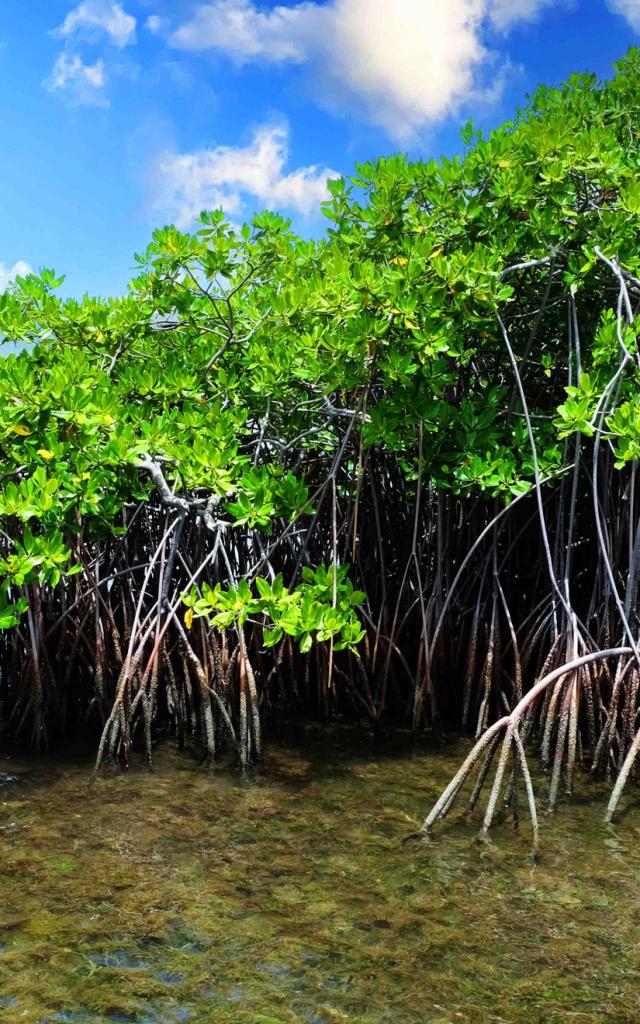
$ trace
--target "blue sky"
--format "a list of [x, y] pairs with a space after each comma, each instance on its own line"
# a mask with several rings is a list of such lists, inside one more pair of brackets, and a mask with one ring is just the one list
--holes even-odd
[[539, 81], [558, 82], [575, 70], [591, 70], [604, 76], [629, 45], [640, 42], [640, 0], [289, 0], [283, 3], [248, 0], [84, 0], [29, 0], [21, 4], [4, 3], [0, 18], [0, 119], [4, 154], [0, 163], [0, 285], [16, 270], [49, 266], [67, 275], [67, 294], [123, 292], [132, 269], [132, 254], [143, 249], [154, 226], [173, 221], [186, 228], [201, 207], [224, 204], [234, 222], [265, 206], [289, 213], [301, 234], [316, 235], [324, 228], [318, 211], [327, 172], [350, 174], [355, 163], [400, 149], [415, 157], [439, 156], [459, 149], [459, 128], [469, 117], [486, 129], [510, 116]]

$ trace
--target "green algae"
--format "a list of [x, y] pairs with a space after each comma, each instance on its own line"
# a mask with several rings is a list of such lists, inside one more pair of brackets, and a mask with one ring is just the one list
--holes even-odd
[[388, 752], [382, 758], [346, 736], [307, 730], [298, 741], [271, 747], [264, 771], [244, 780], [231, 770], [205, 771], [168, 746], [159, 751], [152, 774], [141, 767], [92, 777], [85, 762], [44, 764], [12, 758], [0, 762], [0, 1024], [43, 1023], [206, 1024], [459, 1024], [554, 1024], [559, 1021], [634, 1023], [640, 1019], [640, 891], [637, 876], [640, 816], [632, 807], [618, 833], [601, 827], [602, 793], [587, 785], [544, 826], [542, 858], [534, 865], [527, 859], [529, 836], [504, 825], [490, 842], [474, 839], [474, 825], [459, 817], [427, 843], [407, 841], [460, 760], [460, 745], [444, 751]]

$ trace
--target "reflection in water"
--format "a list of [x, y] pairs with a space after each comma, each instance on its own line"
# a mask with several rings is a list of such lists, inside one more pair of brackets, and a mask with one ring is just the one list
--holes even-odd
[[153, 774], [141, 768], [93, 777], [86, 763], [38, 762], [6, 757], [0, 765], [0, 1023], [16, 1024], [125, 1022], [129, 1024], [387, 1024], [472, 1024], [637, 1023], [640, 1019], [640, 888], [637, 857], [640, 817], [632, 809], [617, 833], [602, 829], [603, 791], [582, 781], [582, 792], [542, 826], [542, 858], [535, 866], [527, 858], [529, 835], [503, 824], [489, 843], [475, 839], [473, 825], [456, 817], [429, 843], [405, 842], [458, 764], [462, 749], [378, 754], [340, 734], [307, 730], [299, 742], [269, 749], [264, 773], [246, 781], [228, 769], [206, 772], [167, 746], [160, 751]]

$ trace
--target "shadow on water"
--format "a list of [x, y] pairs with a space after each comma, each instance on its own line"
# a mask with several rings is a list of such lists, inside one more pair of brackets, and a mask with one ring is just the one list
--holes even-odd
[[631, 806], [621, 829], [607, 831], [601, 825], [606, 789], [581, 780], [575, 799], [542, 823], [543, 855], [535, 866], [528, 859], [529, 830], [504, 823], [489, 842], [476, 839], [477, 825], [457, 815], [429, 843], [405, 842], [458, 764], [465, 747], [459, 742], [414, 747], [402, 736], [375, 747], [345, 731], [305, 727], [269, 749], [265, 769], [244, 780], [227, 767], [208, 772], [167, 743], [157, 751], [155, 771], [113, 769], [95, 778], [82, 754], [47, 762], [11, 756], [0, 761], [0, 1024], [105, 1024], [327, 1024], [338, 1021], [362, 1024], [606, 1022], [624, 1024], [640, 1021], [640, 886], [637, 880], [640, 813]]

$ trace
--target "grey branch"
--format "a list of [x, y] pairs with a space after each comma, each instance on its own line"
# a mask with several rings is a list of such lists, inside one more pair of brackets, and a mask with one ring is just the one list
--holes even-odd
[[157, 489], [164, 504], [170, 507], [178, 509], [185, 513], [191, 508], [191, 503], [187, 500], [173, 494], [163, 474], [160, 464], [149, 457], [146, 456], [136, 462], [136, 466], [149, 474], [153, 481]]
[[551, 261], [551, 256], [519, 263], [508, 267], [498, 274], [501, 280], [512, 273], [522, 270], [533, 268], [549, 264]]

